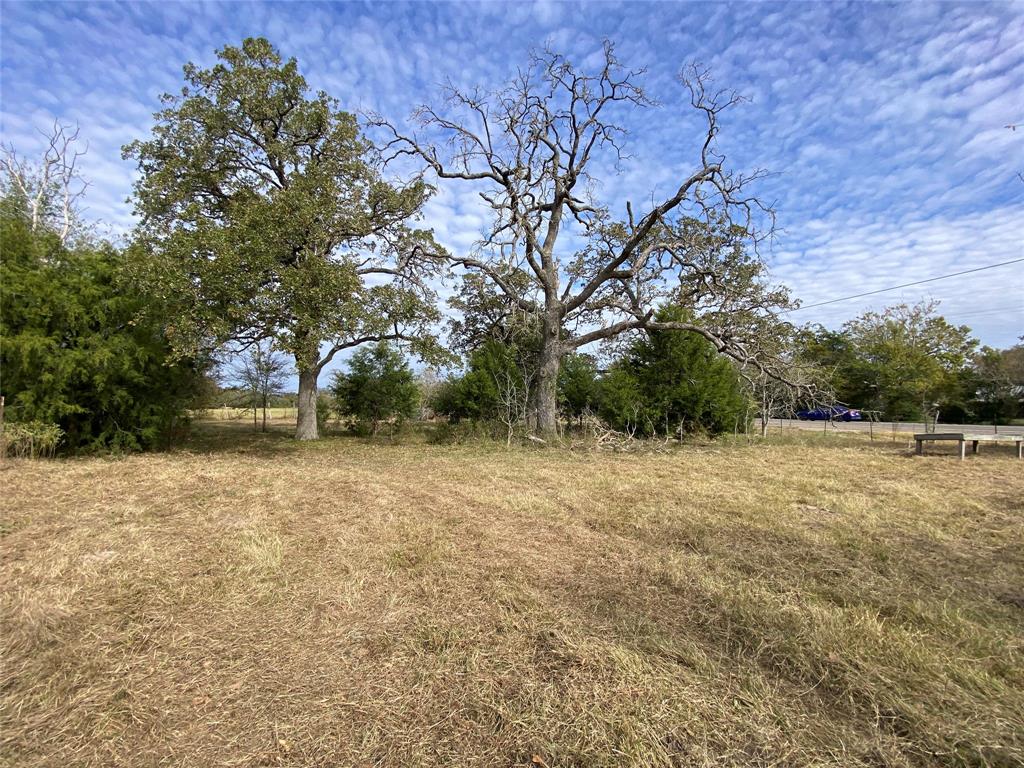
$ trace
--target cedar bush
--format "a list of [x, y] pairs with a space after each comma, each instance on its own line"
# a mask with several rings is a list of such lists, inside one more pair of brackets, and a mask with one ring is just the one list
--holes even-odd
[[67, 453], [102, 449], [133, 450], [165, 445], [185, 417], [185, 409], [202, 387], [205, 366], [194, 361], [173, 359], [153, 303], [123, 279], [124, 253], [108, 243], [83, 242], [71, 247], [63, 247], [54, 233], [32, 230], [16, 200], [7, 198], [0, 205], [0, 239], [3, 249], [0, 277], [3, 299], [0, 308], [0, 387], [6, 398], [8, 420], [24, 423], [42, 422], [62, 431], [58, 451]]
[[[622, 358], [615, 362], [601, 381], [598, 411], [601, 418], [613, 428], [645, 437], [687, 433], [719, 434], [745, 422], [747, 402], [735, 367], [705, 339], [697, 334], [680, 331], [653, 331], [635, 341]], [[687, 313], [678, 307], [667, 307], [658, 312], [660, 322], [684, 321]]]
[[388, 422], [401, 422], [415, 415], [419, 401], [419, 392], [413, 373], [403, 355], [396, 349], [386, 342], [379, 342], [371, 346], [359, 349], [349, 361], [347, 373], [338, 372], [334, 376], [331, 388], [335, 409], [340, 415], [353, 418], [358, 431], [376, 434], [382, 424]]

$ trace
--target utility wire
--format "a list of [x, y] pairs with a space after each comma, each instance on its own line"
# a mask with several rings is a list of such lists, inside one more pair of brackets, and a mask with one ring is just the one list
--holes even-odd
[[943, 312], [942, 315], [947, 319], [958, 319], [972, 317], [985, 316], [1013, 311], [1024, 312], [1024, 297], [1018, 303], [1011, 306], [997, 307], [982, 310], [959, 312], [955, 311], [951, 312]]
[[780, 314], [804, 310], [810, 308], [817, 307], [900, 289], [982, 271], [1012, 264], [1024, 262], [1024, 257], [1003, 262], [944, 275], [881, 289], [866, 292], [854, 295], [801, 306], [793, 309], [783, 310]]

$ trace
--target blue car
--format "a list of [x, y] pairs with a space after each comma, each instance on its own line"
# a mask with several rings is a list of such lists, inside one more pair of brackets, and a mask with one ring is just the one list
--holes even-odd
[[837, 420], [849, 422], [862, 420], [862, 416], [860, 411], [843, 406], [835, 405], [823, 406], [817, 408], [797, 411], [796, 417], [801, 420]]

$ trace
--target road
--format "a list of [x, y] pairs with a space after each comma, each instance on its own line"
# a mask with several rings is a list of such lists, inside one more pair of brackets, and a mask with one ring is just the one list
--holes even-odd
[[[875, 422], [872, 426], [868, 421], [856, 422], [841, 422], [803, 421], [795, 419], [772, 419], [770, 427], [788, 427], [811, 431], [848, 432], [868, 432], [873, 428], [875, 434], [890, 434], [895, 431], [913, 433], [927, 431], [924, 422]], [[992, 425], [964, 424], [945, 424], [940, 422], [936, 427], [936, 432], [974, 432], [983, 434], [996, 432], [1009, 435], [1024, 435], [1024, 426], [1000, 426], [996, 429]]]

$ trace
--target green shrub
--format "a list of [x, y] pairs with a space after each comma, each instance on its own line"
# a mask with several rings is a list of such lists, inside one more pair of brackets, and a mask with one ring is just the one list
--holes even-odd
[[[683, 331], [653, 331], [635, 342], [623, 358], [616, 362], [600, 383], [599, 414], [612, 428], [642, 436], [700, 433], [715, 434], [730, 430], [745, 419], [746, 402], [736, 370], [729, 360], [718, 354], [714, 346], [700, 335]], [[659, 312], [658, 319], [664, 322], [686, 320], [686, 312], [676, 307], [668, 307]]]
[[412, 372], [402, 354], [386, 342], [380, 342], [371, 346], [358, 350], [349, 361], [349, 372], [335, 374], [331, 388], [335, 408], [340, 415], [350, 417], [359, 425], [357, 430], [375, 435], [382, 425], [400, 423], [416, 414], [419, 398], [419, 392]]
[[52, 457], [56, 452], [64, 433], [58, 425], [37, 421], [20, 423], [16, 422], [9, 422], [5, 424], [1, 435], [3, 455], [21, 458], [34, 458]]
[[[463, 376], [450, 379], [442, 384], [433, 395], [431, 406], [435, 413], [446, 416], [454, 423], [463, 420], [496, 421], [503, 415], [503, 400], [500, 388], [502, 382], [523, 382], [524, 374], [520, 367], [519, 352], [515, 346], [495, 340], [488, 340], [470, 354], [468, 369]], [[525, 384], [519, 388], [525, 391]]]
[[64, 433], [58, 450], [70, 452], [102, 449], [129, 450], [166, 445], [196, 394], [202, 389], [205, 365], [173, 358], [153, 298], [141, 295], [125, 277], [125, 253], [110, 245], [85, 243], [66, 249], [53, 232], [34, 232], [17, 206], [5, 199], [0, 207], [0, 238], [3, 244], [0, 277], [4, 295], [0, 310], [0, 365], [9, 418], [21, 423], [38, 422], [57, 425]]

